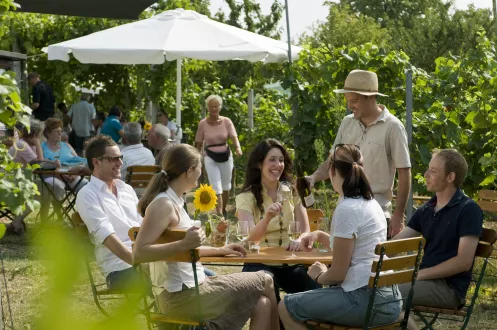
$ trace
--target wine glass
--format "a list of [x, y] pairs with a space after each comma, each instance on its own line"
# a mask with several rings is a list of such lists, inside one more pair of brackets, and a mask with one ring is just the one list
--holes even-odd
[[[298, 221], [290, 221], [289, 224], [288, 231], [288, 235], [291, 241], [295, 241], [298, 240], [301, 235], [301, 231], [300, 224]], [[292, 253], [291, 257], [296, 257], [296, 256], [292, 251]]]
[[[318, 229], [326, 233], [330, 233], [330, 222], [328, 217], [323, 217], [319, 218], [319, 224]], [[325, 253], [329, 252], [323, 244], [319, 242], [315, 242], [315, 247], [319, 250], [317, 251], [321, 253]]]
[[60, 158], [60, 150], [59, 150], [55, 152], [54, 153], [54, 161], [55, 163], [59, 162], [59, 166], [61, 166], [59, 158]]
[[[279, 202], [283, 207], [284, 202], [292, 197], [292, 186], [290, 182], [285, 181], [281, 181], [277, 192], [277, 202]], [[283, 216], [283, 212], [281, 212], [281, 216]]]
[[250, 229], [248, 221], [239, 221], [237, 224], [236, 233], [237, 239], [242, 242], [248, 238], [249, 233]]

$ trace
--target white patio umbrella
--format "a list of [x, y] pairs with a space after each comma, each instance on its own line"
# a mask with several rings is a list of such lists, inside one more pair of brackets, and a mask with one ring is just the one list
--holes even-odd
[[[273, 62], [282, 62], [288, 60], [288, 47], [286, 43], [212, 20], [194, 11], [181, 9], [177, 9], [163, 12], [150, 18], [101, 31], [82, 37], [48, 46], [48, 59], [69, 61], [71, 52], [80, 63], [107, 64], [162, 64], [166, 60], [178, 60], [176, 114], [177, 124], [181, 126], [181, 58], [187, 58], [218, 61], [231, 60], [247, 60], [252, 62], [261, 61], [268, 63]], [[292, 45], [292, 58], [297, 58], [301, 48]]]

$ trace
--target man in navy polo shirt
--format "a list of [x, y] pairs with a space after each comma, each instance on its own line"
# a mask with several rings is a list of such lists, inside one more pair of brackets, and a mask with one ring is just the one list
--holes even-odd
[[[468, 166], [462, 155], [454, 149], [442, 149], [434, 152], [425, 176], [427, 190], [436, 194], [433, 198], [415, 212], [405, 229], [395, 236], [393, 240], [415, 237], [422, 235], [426, 240], [426, 244], [423, 257], [414, 290], [413, 304], [440, 308], [455, 309], [462, 307], [470, 283], [474, 257], [482, 229], [483, 217], [482, 211], [476, 203], [462, 192], [461, 187], [468, 170]], [[409, 295], [410, 282], [399, 286], [403, 299]]]

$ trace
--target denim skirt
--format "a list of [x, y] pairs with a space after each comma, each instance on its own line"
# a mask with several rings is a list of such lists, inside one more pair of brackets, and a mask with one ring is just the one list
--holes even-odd
[[[293, 294], [289, 294], [284, 297], [284, 302], [287, 309], [294, 320], [302, 322], [309, 320], [319, 321], [354, 327], [362, 327], [365, 321], [369, 302], [373, 290], [365, 286], [350, 292], [346, 292], [339, 286], [334, 286]], [[396, 285], [392, 286], [382, 287], [376, 290], [374, 305], [371, 315], [369, 326], [376, 326], [385, 324], [395, 322], [400, 314], [402, 306], [402, 297]]]

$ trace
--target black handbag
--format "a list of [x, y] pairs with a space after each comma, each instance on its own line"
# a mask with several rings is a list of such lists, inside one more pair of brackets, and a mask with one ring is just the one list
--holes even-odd
[[[225, 143], [219, 143], [221, 144], [216, 144], [210, 145], [205, 147], [206, 155], [212, 159], [216, 162], [221, 163], [228, 161], [231, 154], [231, 152], [229, 146]], [[208, 149], [208, 148], [212, 147], [216, 147], [214, 146], [226, 146], [226, 150], [222, 152], [215, 152]]]

